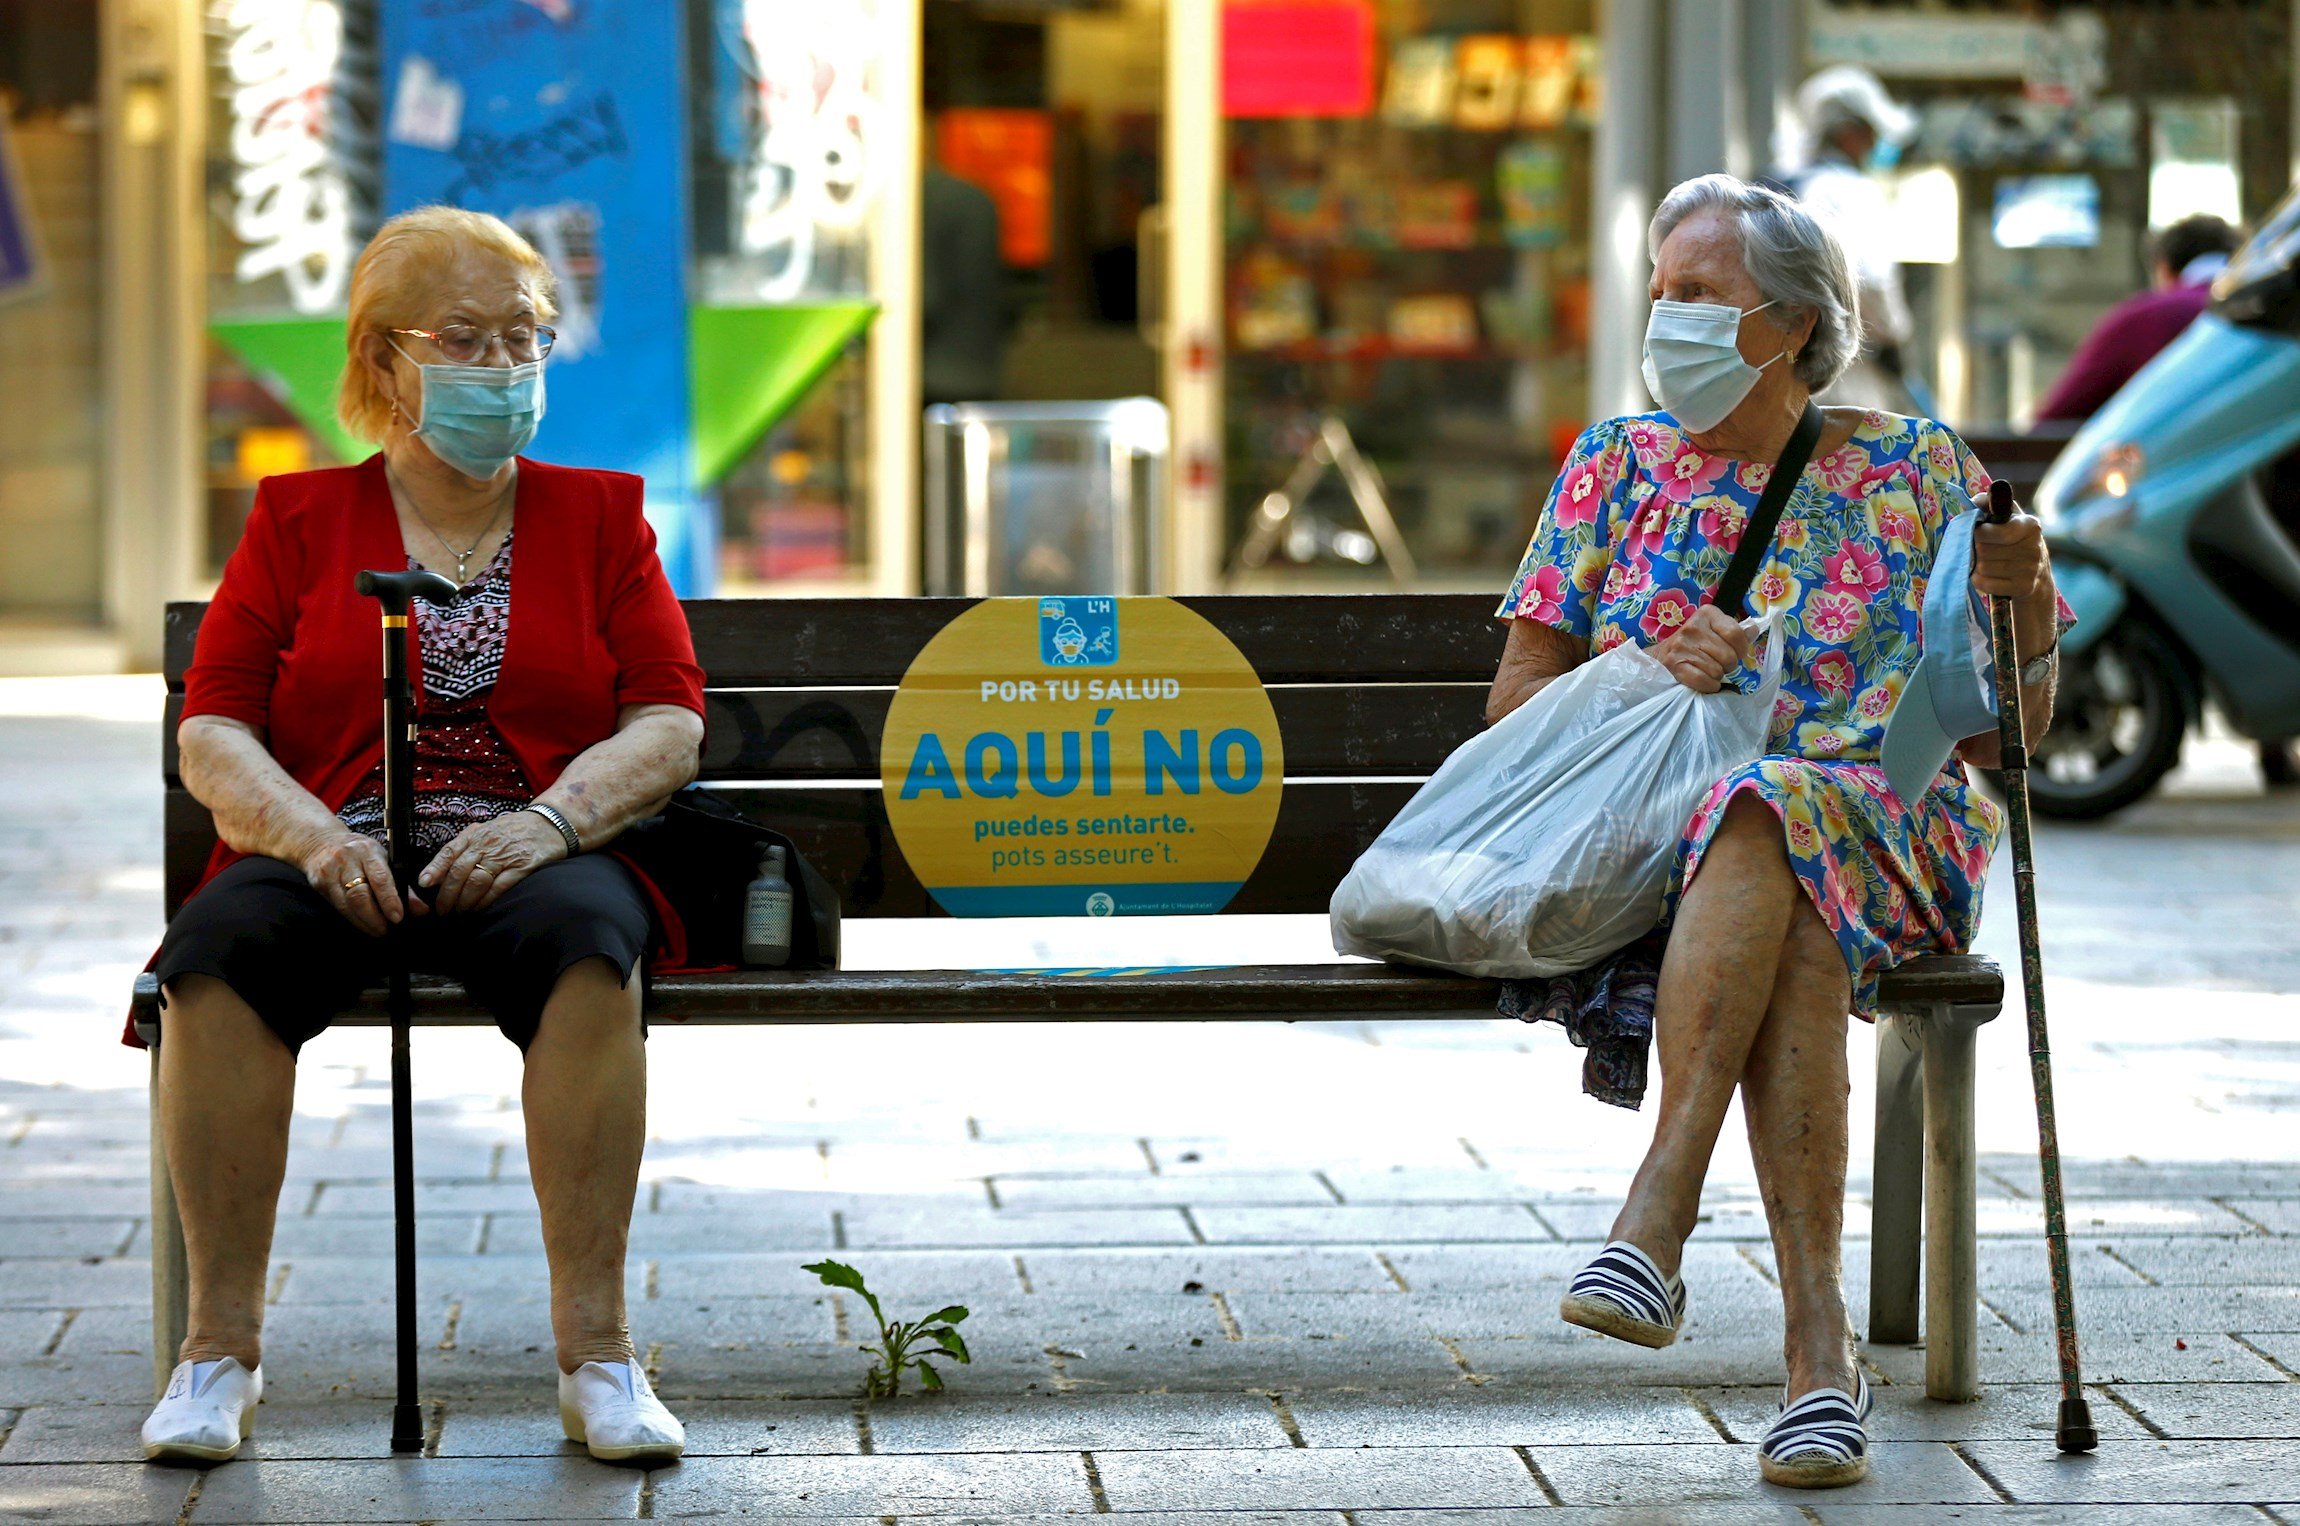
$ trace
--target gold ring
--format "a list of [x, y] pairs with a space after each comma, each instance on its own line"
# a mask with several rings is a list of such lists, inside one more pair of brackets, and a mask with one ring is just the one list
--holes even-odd
[[343, 883], [341, 888], [348, 892], [367, 884], [367, 878], [363, 876], [357, 876]]

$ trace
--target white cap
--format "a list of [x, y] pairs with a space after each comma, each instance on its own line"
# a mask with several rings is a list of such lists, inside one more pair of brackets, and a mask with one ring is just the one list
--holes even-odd
[[1846, 120], [1858, 120], [1870, 126], [1882, 140], [1905, 145], [1914, 135], [1919, 122], [1916, 114], [1893, 99], [1873, 73], [1853, 65], [1838, 65], [1819, 71], [1804, 82], [1797, 94], [1798, 111], [1817, 141]]

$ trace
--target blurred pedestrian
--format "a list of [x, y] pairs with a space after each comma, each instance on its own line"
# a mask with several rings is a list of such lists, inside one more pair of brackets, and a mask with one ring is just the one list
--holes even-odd
[[1005, 272], [1000, 246], [1001, 226], [996, 200], [984, 189], [953, 174], [929, 157], [922, 179], [921, 393], [924, 404], [994, 401], [999, 395], [1007, 331]]
[[2091, 416], [2153, 357], [2169, 345], [2210, 304], [2212, 284], [2241, 244], [2241, 231], [2221, 218], [2200, 213], [2180, 220], [2157, 232], [2150, 240], [2151, 285], [2111, 307], [2084, 339], [2035, 413], [2035, 420], [2081, 422]]
[[1904, 348], [1915, 330], [1901, 279], [1889, 201], [1878, 173], [1893, 167], [1917, 127], [1916, 115], [1894, 100], [1872, 73], [1854, 66], [1835, 66], [1816, 73], [1799, 89], [1796, 102], [1806, 137], [1803, 163], [1780, 177], [1793, 194], [1832, 226], [1851, 261], [1859, 291], [1860, 351], [1843, 376], [1818, 396], [1822, 403], [1909, 412], [1915, 407], [1905, 376]]
[[[1645, 372], [1665, 411], [1596, 424], [1574, 445], [1499, 614], [1510, 628], [1486, 714], [1495, 721], [1595, 654], [1633, 640], [1697, 693], [1748, 682], [1752, 631], [1712, 600], [1784, 455], [1810, 442], [1752, 585], [1750, 608], [1776, 617], [1783, 677], [1764, 756], [1716, 781], [1684, 827], [1650, 1013], [1662, 1088], [1653, 1138], [1605, 1246], [1572, 1281], [1561, 1312], [1570, 1322], [1651, 1348], [1673, 1343], [1686, 1310], [1681, 1258], [1728, 1106], [1739, 1093], [1774, 1246], [1785, 1315], [1785, 1403], [1758, 1446], [1764, 1478], [1797, 1487], [1840, 1487], [1866, 1476], [1871, 1397], [1852, 1344], [1839, 1266], [1848, 1138], [1847, 1014], [1874, 1015], [1881, 973], [1919, 954], [1965, 952], [1977, 931], [1983, 880], [2001, 820], [1952, 754], [1898, 789], [1881, 763], [1885, 725], [1922, 649], [1920, 597], [1988, 474], [1950, 429], [1932, 420], [1810, 401], [1839, 377], [1859, 346], [1850, 260], [1826, 224], [1777, 191], [1715, 174], [1680, 184], [1659, 205], [1648, 234], [1655, 269]], [[2040, 524], [2027, 515], [1974, 531], [1970, 587], [2017, 600], [2030, 741], [2050, 721], [2053, 652], [2070, 613], [2057, 598]], [[1963, 739], [1964, 757], [1994, 767], [1999, 744], [1994, 729]], [[1653, 973], [1629, 969], [1623, 1006], [1641, 1005]]]

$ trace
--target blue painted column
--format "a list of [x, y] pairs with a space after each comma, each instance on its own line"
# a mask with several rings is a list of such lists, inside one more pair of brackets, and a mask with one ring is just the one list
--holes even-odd
[[501, 216], [534, 243], [559, 276], [559, 343], [547, 367], [547, 415], [533, 453], [541, 460], [639, 473], [646, 479], [647, 507], [672, 584], [684, 596], [707, 594], [715, 581], [716, 533], [708, 505], [693, 478], [687, 304], [689, 233], [683, 6], [663, 0], [382, 0], [383, 206], [387, 215], [426, 204], [447, 203]]

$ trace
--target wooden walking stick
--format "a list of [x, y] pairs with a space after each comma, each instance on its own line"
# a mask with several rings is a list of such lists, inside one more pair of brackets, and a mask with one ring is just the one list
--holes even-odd
[[[2011, 598], [1991, 598], [2002, 773], [2013, 859], [2014, 881], [2031, 1072], [2038, 1122], [2040, 1161], [2061, 1395], [2055, 1438], [2059, 1452], [2091, 1453], [2098, 1445], [2081, 1376], [2045, 1006], [2026, 768], [2028, 764]], [[2015, 507], [2010, 485], [2001, 480], [1991, 482], [1987, 520], [1998, 525], [2010, 521]]]
[[[419, 1453], [425, 1444], [419, 1396], [414, 1187], [412, 1152], [410, 1025], [413, 1012], [405, 917], [390, 933], [393, 951], [389, 980], [397, 1331], [397, 1389], [389, 1449], [395, 1453]], [[382, 607], [384, 739], [383, 751], [386, 846], [396, 890], [406, 908], [415, 874], [413, 828], [413, 696], [406, 662], [410, 603], [415, 596], [444, 604], [458, 591], [450, 580], [426, 570], [391, 572], [361, 571], [354, 582], [360, 596], [378, 598]]]

